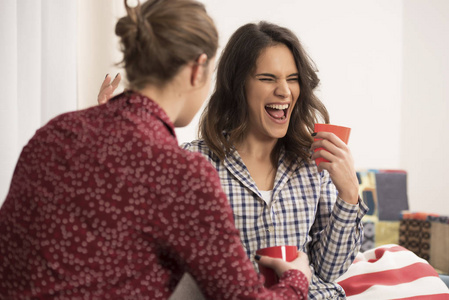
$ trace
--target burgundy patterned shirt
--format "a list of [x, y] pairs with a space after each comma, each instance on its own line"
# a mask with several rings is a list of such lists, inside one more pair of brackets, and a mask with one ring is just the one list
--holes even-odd
[[253, 298], [303, 299], [307, 297], [307, 280], [301, 272], [294, 270], [284, 273], [279, 284], [268, 290], [263, 288], [263, 278], [258, 276], [243, 249], [233, 221], [232, 212], [222, 188], [215, 168], [198, 153], [192, 153], [179, 148], [173, 126], [163, 110], [153, 101], [139, 94], [129, 92], [116, 97], [107, 104], [58, 116], [38, 131], [24, 148], [16, 167], [8, 195], [0, 211], [0, 298], [15, 299], [33, 298], [144, 299], [164, 299], [169, 297], [184, 272], [189, 272], [196, 281], [206, 297], [214, 299]]

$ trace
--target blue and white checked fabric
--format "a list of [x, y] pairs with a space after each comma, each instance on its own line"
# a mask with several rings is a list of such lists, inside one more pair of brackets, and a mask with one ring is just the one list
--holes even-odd
[[240, 235], [243, 246], [257, 270], [257, 264], [254, 259], [255, 251], [261, 248], [279, 245], [296, 245], [299, 250], [308, 253], [314, 274], [309, 290], [309, 299], [345, 299], [345, 294], [342, 288], [337, 284], [332, 282], [347, 270], [357, 254], [361, 244], [363, 233], [363, 229], [361, 221], [367, 210], [367, 206], [360, 201], [358, 205], [351, 205], [338, 198], [337, 191], [327, 172], [319, 173], [314, 162], [308, 163], [303, 160], [287, 163], [283, 152], [280, 157], [272, 197], [271, 205], [267, 206], [250, 174], [239, 155], [236, 151], [225, 159], [223, 163], [214, 155], [202, 139], [182, 145], [185, 149], [202, 153], [214, 166], [218, 171], [222, 186], [227, 195], [233, 210], [236, 227], [240, 230]]

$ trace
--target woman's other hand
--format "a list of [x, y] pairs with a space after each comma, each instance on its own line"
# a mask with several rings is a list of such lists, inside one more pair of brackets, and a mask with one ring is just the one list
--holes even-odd
[[[352, 204], [357, 204], [359, 196], [359, 186], [354, 165], [354, 161], [349, 147], [339, 138], [335, 134], [328, 132], [318, 132], [313, 137], [317, 139], [312, 143], [311, 150], [314, 151], [312, 158], [314, 160], [321, 157], [327, 160], [329, 162], [321, 162], [318, 167], [319, 172], [327, 170], [339, 193], [339, 197], [346, 202]], [[316, 148], [324, 148], [315, 152]]]
[[266, 256], [260, 256], [260, 259], [256, 261], [261, 265], [268, 267], [274, 270], [278, 276], [281, 277], [283, 273], [289, 270], [294, 269], [301, 271], [306, 277], [310, 283], [312, 275], [307, 254], [298, 250], [296, 259], [290, 262], [285, 261], [280, 258], [274, 258]]
[[106, 103], [109, 99], [111, 99], [113, 94], [115, 90], [118, 86], [121, 80], [121, 75], [122, 74], [118, 73], [117, 74], [111, 83], [111, 75], [107, 74], [100, 88], [100, 90], [97, 98], [98, 104], [102, 104]]

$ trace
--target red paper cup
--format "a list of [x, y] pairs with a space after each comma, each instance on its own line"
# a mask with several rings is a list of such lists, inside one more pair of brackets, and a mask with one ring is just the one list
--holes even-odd
[[[317, 132], [329, 132], [333, 133], [340, 138], [343, 142], [347, 144], [349, 139], [351, 128], [340, 126], [328, 124], [315, 124], [314, 131]], [[327, 162], [329, 161], [325, 159], [320, 157], [315, 160], [317, 165], [317, 166], [322, 162]], [[324, 148], [318, 148], [314, 150], [317, 151], [322, 149]], [[314, 140], [318, 140], [320, 139], [316, 139]]]
[[[297, 256], [297, 246], [290, 246], [277, 246], [260, 249], [256, 251], [256, 254], [263, 256], [267, 256], [277, 258], [281, 258], [285, 261], [289, 262], [294, 260]], [[259, 265], [259, 271], [265, 278], [265, 284], [264, 284], [267, 288], [279, 282], [279, 278], [273, 269], [269, 268]]]

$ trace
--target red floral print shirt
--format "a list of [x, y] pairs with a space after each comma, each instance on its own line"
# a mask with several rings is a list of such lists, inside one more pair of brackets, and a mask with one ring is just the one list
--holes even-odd
[[192, 153], [179, 148], [172, 123], [164, 112], [155, 102], [139, 94], [129, 92], [116, 97], [107, 104], [58, 116], [40, 129], [24, 148], [17, 164], [8, 195], [0, 211], [0, 298], [15, 299], [31, 298], [148, 299], [164, 299], [169, 297], [184, 272], [189, 272], [196, 281], [206, 297], [214, 299], [255, 298], [303, 299], [307, 297], [307, 280], [301, 272], [293, 270], [284, 273], [279, 284], [268, 290], [263, 287], [263, 278], [258, 276], [241, 245], [238, 231], [234, 225], [231, 209], [221, 187], [215, 168], [198, 153]]

